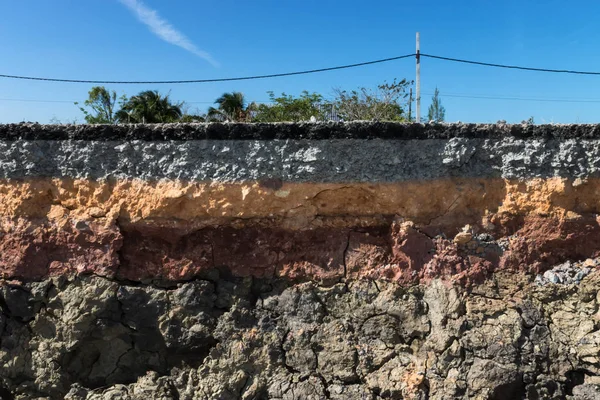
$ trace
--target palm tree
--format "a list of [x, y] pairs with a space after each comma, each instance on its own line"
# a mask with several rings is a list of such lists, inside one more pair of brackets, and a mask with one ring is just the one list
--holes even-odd
[[207, 115], [208, 119], [219, 121], [233, 121], [237, 122], [246, 121], [250, 121], [252, 117], [252, 113], [256, 108], [256, 104], [254, 103], [247, 104], [243, 93], [239, 92], [233, 92], [229, 93], [225, 93], [214, 102], [218, 104], [218, 108], [212, 107], [209, 108]]
[[166, 123], [178, 121], [182, 116], [182, 103], [171, 103], [168, 95], [163, 96], [157, 91], [148, 90], [141, 92], [137, 95], [130, 98], [115, 115], [120, 123]]

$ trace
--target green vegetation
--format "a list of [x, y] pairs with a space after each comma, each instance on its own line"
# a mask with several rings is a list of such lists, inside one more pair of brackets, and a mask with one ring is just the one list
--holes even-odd
[[247, 104], [243, 93], [239, 92], [232, 92], [230, 93], [225, 93], [214, 102], [219, 106], [216, 108], [210, 107], [207, 114], [208, 120], [212, 121], [231, 122], [251, 122], [252, 111], [256, 108], [256, 103]]
[[[94, 87], [88, 92], [88, 97], [79, 108], [88, 124], [196, 122], [287, 122], [339, 120], [343, 121], [364, 120], [389, 121], [408, 121], [407, 111], [408, 105], [407, 90], [413, 83], [404, 79], [390, 83], [385, 82], [374, 89], [362, 87], [351, 91], [333, 88], [333, 98], [328, 100], [318, 93], [303, 91], [298, 97], [282, 93], [279, 97], [272, 92], [268, 92], [269, 102], [260, 104], [248, 102], [243, 93], [239, 92], [223, 93], [215, 102], [215, 106], [208, 108], [206, 115], [198, 111], [191, 113], [185, 112], [188, 108], [184, 102], [173, 102], [168, 95], [162, 95], [157, 91], [147, 90], [128, 98], [124, 95], [117, 98], [117, 93], [100, 86]], [[436, 120], [443, 120], [445, 111], [439, 100], [437, 88], [429, 114], [436, 116]]]
[[342, 119], [347, 121], [356, 120], [402, 121], [407, 121], [407, 119], [404, 107], [405, 101], [408, 96], [407, 89], [411, 83], [405, 80], [398, 81], [395, 80], [389, 84], [385, 82], [379, 85], [376, 90], [363, 87], [350, 92], [338, 89], [333, 89], [336, 97], [333, 103]]
[[320, 94], [304, 91], [300, 96], [296, 98], [290, 95], [283, 94], [277, 98], [273, 92], [268, 92], [271, 104], [260, 104], [257, 108], [253, 120], [255, 122], [274, 122], [287, 121], [291, 122], [308, 121], [314, 116], [317, 120], [325, 119], [320, 107], [323, 103], [323, 98]]
[[163, 96], [157, 91], [152, 91], [148, 90], [140, 93], [132, 97], [124, 102], [120, 110], [116, 112], [116, 118], [119, 123], [169, 123], [179, 121], [183, 114], [181, 108], [183, 103], [172, 103], [168, 95]]
[[436, 87], [432, 101], [428, 111], [428, 121], [443, 122], [445, 119], [445, 109], [440, 100], [439, 95], [439, 89]]
[[[84, 118], [88, 124], [112, 124], [117, 122], [117, 95], [115, 91], [110, 92], [110, 91], [103, 87], [93, 87], [88, 94], [88, 99], [83, 102], [86, 108], [82, 107], [79, 107], [84, 114]], [[126, 100], [125, 95], [119, 98], [122, 105]], [[79, 105], [79, 103], [74, 104]]]

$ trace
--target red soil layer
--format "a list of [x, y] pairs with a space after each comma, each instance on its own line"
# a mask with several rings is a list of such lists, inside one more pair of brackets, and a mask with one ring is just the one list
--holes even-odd
[[[429, 226], [418, 227], [411, 222], [394, 220], [369, 226], [338, 226], [332, 224], [310, 229], [289, 229], [269, 225], [269, 221], [241, 223], [236, 226], [216, 226], [193, 230], [180, 221], [169, 227], [143, 223], [113, 224], [108, 226], [80, 221], [71, 225], [57, 226], [45, 220], [21, 220], [0, 237], [0, 272], [5, 279], [35, 280], [59, 274], [88, 273], [135, 281], [165, 280], [180, 281], [220, 273], [261, 278], [279, 277], [295, 281], [314, 280], [330, 283], [345, 279], [384, 279], [409, 285], [439, 277], [465, 284], [473, 283], [498, 270], [522, 271], [528, 273], [537, 273], [565, 260], [579, 260], [600, 255], [600, 227], [598, 218], [591, 214], [570, 219], [556, 216], [515, 216], [507, 214], [498, 214], [490, 218], [494, 229], [486, 232], [492, 236], [478, 236], [477, 232], [486, 233], [483, 226], [473, 226], [455, 238], [456, 228]], [[437, 235], [445, 231], [450, 236]]]

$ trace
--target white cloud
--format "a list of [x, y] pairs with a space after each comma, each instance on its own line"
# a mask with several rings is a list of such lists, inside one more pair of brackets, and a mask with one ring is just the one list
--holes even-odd
[[180, 32], [167, 21], [160, 16], [155, 10], [149, 8], [140, 0], [118, 0], [131, 10], [141, 22], [145, 24], [158, 37], [167, 42], [182, 48], [209, 62], [214, 66], [218, 66], [218, 63], [214, 60], [210, 54], [198, 48], [190, 39]]

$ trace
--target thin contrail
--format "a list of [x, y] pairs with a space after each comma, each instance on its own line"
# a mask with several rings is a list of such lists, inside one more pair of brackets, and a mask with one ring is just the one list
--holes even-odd
[[184, 49], [207, 61], [215, 67], [219, 65], [210, 54], [198, 48], [189, 38], [179, 31], [159, 15], [157, 11], [147, 7], [141, 0], [118, 0], [131, 10], [141, 22], [148, 26], [151, 31], [157, 36], [168, 43], [175, 45]]

